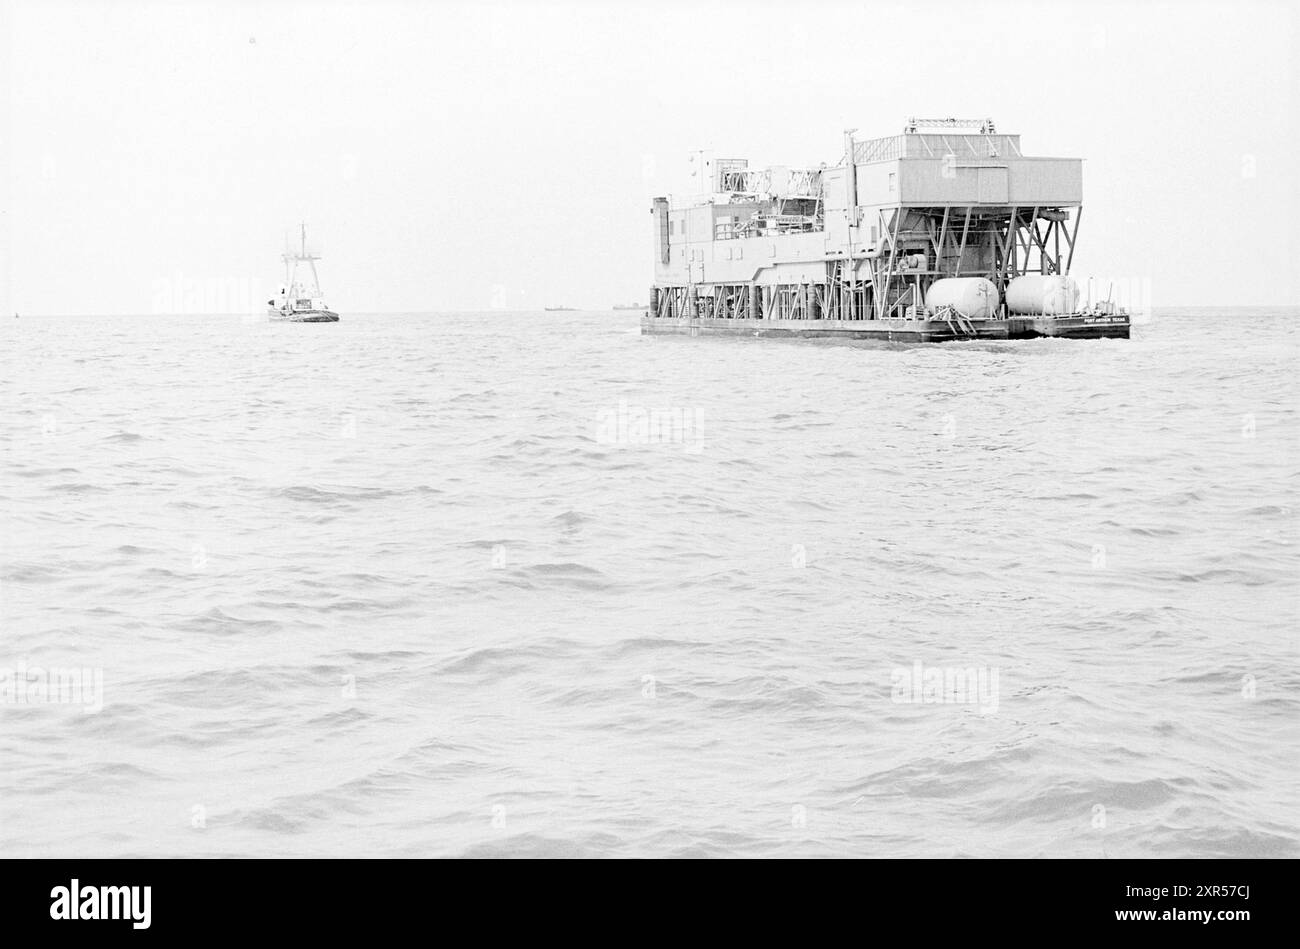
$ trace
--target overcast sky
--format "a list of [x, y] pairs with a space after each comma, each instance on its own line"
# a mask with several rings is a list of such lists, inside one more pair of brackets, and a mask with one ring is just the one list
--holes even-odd
[[282, 235], [304, 217], [325, 254], [320, 274], [329, 303], [340, 312], [592, 306], [645, 298], [652, 278], [650, 198], [690, 190], [688, 156], [695, 147], [760, 165], [836, 162], [847, 126], [864, 138], [897, 133], [907, 116], [994, 117], [1000, 131], [1021, 133], [1025, 154], [1083, 156], [1085, 208], [1074, 271], [1150, 280], [1155, 306], [1300, 302], [1297, 181], [1297, 19], [1283, 2], [1139, 3], [726, 3], [713, 0], [594, 3], [232, 3], [40, 0], [13, 4], [2, 13], [3, 99], [4, 309], [33, 313], [145, 313], [157, 308], [160, 290], [238, 284], [260, 303], [279, 282]]

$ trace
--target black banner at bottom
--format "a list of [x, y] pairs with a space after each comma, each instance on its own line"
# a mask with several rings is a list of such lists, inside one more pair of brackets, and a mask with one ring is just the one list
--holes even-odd
[[795, 927], [805, 939], [823, 939], [846, 923], [859, 933], [895, 930], [917, 937], [1130, 933], [1138, 938], [1204, 933], [1220, 940], [1264, 936], [1282, 919], [1292, 863], [1284, 861], [1201, 860], [1041, 861], [809, 861], [792, 868], [786, 861], [738, 861], [719, 866], [696, 862], [629, 861], [618, 867], [575, 861], [537, 871], [525, 862], [378, 860], [10, 860], [0, 862], [0, 905], [7, 941], [16, 937], [140, 938], [250, 936], [399, 937], [417, 927], [424, 933], [495, 933], [512, 923], [540, 931], [596, 929], [606, 939], [671, 930], [699, 936], [691, 927], [712, 924], [733, 938], [750, 929], [772, 938], [778, 929]]

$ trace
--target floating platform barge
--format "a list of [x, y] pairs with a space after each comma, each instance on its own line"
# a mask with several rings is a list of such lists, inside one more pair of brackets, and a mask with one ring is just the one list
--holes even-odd
[[1025, 157], [1018, 135], [997, 134], [992, 120], [912, 120], [900, 135], [860, 142], [846, 132], [844, 157], [836, 167], [749, 169], [747, 159], [713, 161], [710, 193], [677, 206], [660, 196], [652, 204], [656, 241], [655, 281], [641, 327], [644, 334], [835, 337], [912, 342], [1043, 337], [1129, 338], [1130, 315], [1108, 301], [1080, 303], [1079, 287], [1069, 275], [1082, 209], [1082, 159]]

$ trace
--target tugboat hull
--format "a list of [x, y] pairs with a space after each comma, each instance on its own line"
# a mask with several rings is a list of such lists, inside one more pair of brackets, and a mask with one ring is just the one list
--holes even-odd
[[339, 321], [339, 315], [333, 311], [323, 310], [294, 312], [286, 315], [275, 310], [270, 317], [272, 321], [316, 323]]

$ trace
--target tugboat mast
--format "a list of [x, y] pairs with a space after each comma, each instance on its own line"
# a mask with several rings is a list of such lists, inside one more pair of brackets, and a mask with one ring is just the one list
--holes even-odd
[[313, 290], [318, 293], [320, 289], [319, 278], [315, 265], [315, 261], [320, 259], [320, 255], [308, 254], [306, 247], [306, 237], [305, 220], [300, 225], [300, 251], [295, 254], [286, 249], [282, 257], [286, 267], [286, 274], [285, 287], [286, 297], [291, 294], [294, 285], [293, 281], [296, 276], [297, 263], [307, 262], [312, 273], [313, 283]]

